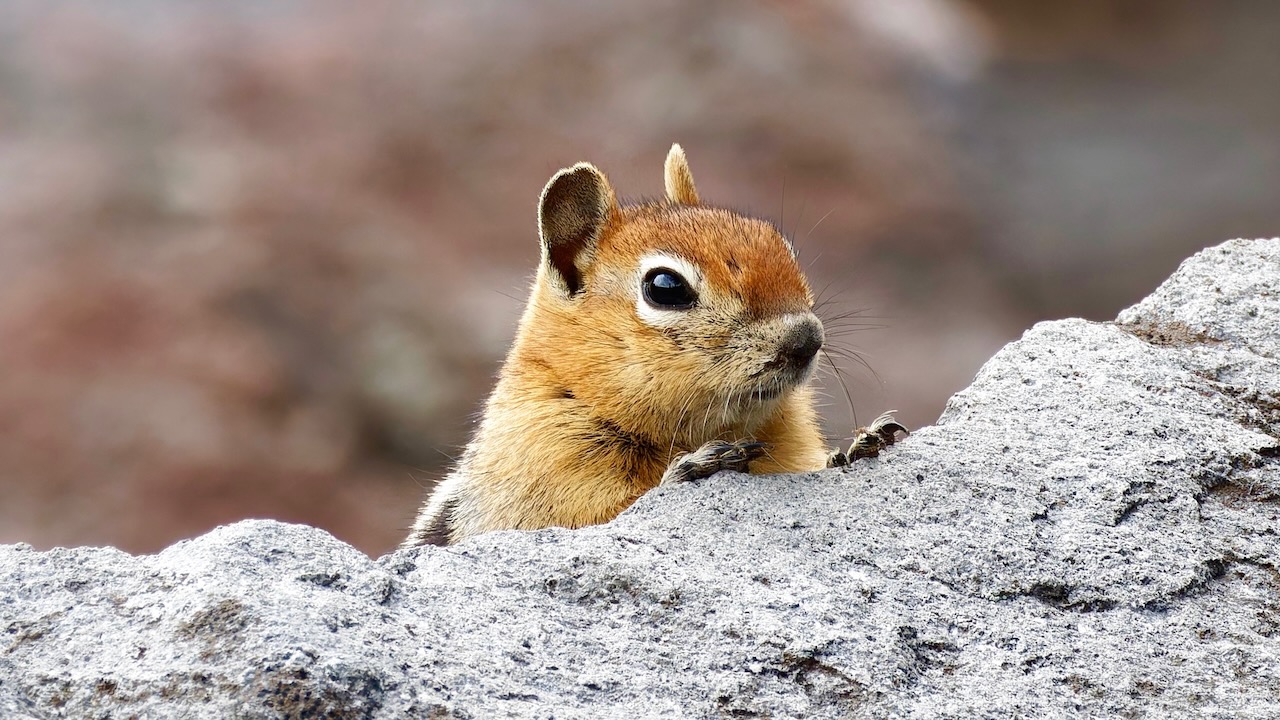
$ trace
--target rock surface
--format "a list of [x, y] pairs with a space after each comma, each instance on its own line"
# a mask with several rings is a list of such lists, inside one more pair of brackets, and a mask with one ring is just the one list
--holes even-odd
[[1149, 298], [1106, 324], [1069, 320], [1038, 325], [993, 358], [932, 427], [923, 428], [885, 455], [848, 470], [773, 477], [730, 475], [651, 493], [611, 524], [583, 530], [492, 534], [455, 547], [404, 551], [373, 561], [320, 530], [266, 521], [243, 521], [146, 557], [92, 547], [38, 552], [21, 545], [0, 548], [0, 717], [235, 717], [432, 718], [455, 717], [1280, 717], [1280, 265], [1280, 239], [1230, 242], [1196, 255]]

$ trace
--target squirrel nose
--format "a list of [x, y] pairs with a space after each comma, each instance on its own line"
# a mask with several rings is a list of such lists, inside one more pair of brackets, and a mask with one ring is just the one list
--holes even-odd
[[810, 315], [799, 321], [792, 323], [784, 335], [778, 353], [778, 359], [796, 367], [801, 367], [809, 363], [823, 345], [824, 339], [824, 334], [822, 326], [815, 316]]

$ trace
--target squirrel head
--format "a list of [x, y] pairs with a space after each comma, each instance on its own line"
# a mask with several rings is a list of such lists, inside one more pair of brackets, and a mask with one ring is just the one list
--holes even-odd
[[807, 382], [824, 339], [822, 324], [812, 311], [813, 297], [790, 244], [771, 223], [702, 204], [682, 148], [674, 144], [665, 162], [665, 200], [621, 207], [605, 174], [589, 163], [580, 163], [555, 173], [543, 191], [538, 209], [542, 261], [513, 356], [524, 361], [546, 394], [586, 403], [594, 416], [653, 441], [694, 444], [726, 434], [746, 434], [777, 412], [779, 405]]

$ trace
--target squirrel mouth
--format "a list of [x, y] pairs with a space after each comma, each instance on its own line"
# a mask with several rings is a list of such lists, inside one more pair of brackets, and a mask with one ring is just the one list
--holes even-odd
[[785, 393], [795, 387], [797, 383], [790, 377], [774, 377], [756, 383], [740, 392], [736, 396], [741, 403], [754, 404], [765, 403], [779, 398]]

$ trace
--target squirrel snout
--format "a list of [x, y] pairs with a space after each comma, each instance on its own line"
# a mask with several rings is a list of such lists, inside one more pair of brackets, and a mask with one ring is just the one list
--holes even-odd
[[778, 352], [778, 361], [796, 367], [802, 367], [808, 364], [821, 348], [824, 341], [824, 332], [821, 324], [816, 317], [810, 315], [790, 324], [783, 337]]

